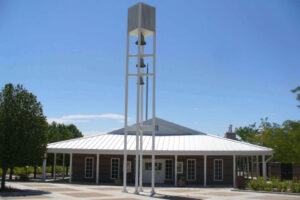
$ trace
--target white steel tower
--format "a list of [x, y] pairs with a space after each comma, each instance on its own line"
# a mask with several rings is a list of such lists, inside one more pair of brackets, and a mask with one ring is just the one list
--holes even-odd
[[[142, 179], [143, 167], [143, 131], [152, 131], [152, 165], [151, 184], [152, 188], [151, 193], [154, 194], [155, 192], [154, 188], [155, 184], [155, 63], [156, 35], [155, 30], [156, 24], [155, 13], [156, 11], [154, 7], [142, 3], [138, 3], [128, 9], [127, 43], [126, 58], [126, 67], [125, 100], [124, 141], [124, 151], [123, 174], [123, 191], [127, 192], [126, 188], [127, 182], [127, 136], [129, 131], [133, 131], [136, 132], [136, 150], [135, 183], [135, 193], [137, 194], [141, 191], [143, 191], [142, 187], [143, 177]], [[152, 77], [152, 124], [147, 126], [143, 124], [143, 109], [144, 111], [143, 102], [144, 89], [143, 87], [144, 83], [143, 79], [147, 76]], [[137, 83], [137, 93], [136, 116], [136, 126], [128, 126], [128, 81], [129, 77], [136, 77]], [[137, 37], [137, 54], [130, 54], [130, 37], [132, 36]], [[145, 66], [144, 61], [145, 57], [152, 58], [152, 73], [144, 73]], [[129, 58], [137, 58], [136, 73], [129, 73]], [[150, 44], [146, 45], [145, 39], [152, 36], [152, 42], [153, 40], [152, 49], [152, 54], [144, 54], [144, 48], [152, 45]]]

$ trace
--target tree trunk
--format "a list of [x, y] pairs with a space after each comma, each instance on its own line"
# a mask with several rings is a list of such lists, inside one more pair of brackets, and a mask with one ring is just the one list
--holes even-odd
[[12, 180], [13, 170], [13, 168], [10, 168], [9, 180]]
[[66, 176], [68, 176], [68, 172], [69, 166], [66, 166]]
[[5, 184], [6, 178], [7, 168], [2, 168], [2, 174], [1, 187], [1, 191], [4, 191], [5, 189]]
[[37, 169], [36, 165], [35, 167], [34, 165], [34, 179], [36, 179]]

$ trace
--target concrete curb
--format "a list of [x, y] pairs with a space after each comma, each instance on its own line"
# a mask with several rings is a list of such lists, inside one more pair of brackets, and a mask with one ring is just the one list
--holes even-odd
[[233, 189], [230, 191], [239, 192], [250, 192], [261, 193], [272, 194], [276, 194], [287, 195], [300, 196], [300, 193], [283, 192], [279, 192], [265, 191], [258, 191], [246, 189], [245, 190], [237, 189]]

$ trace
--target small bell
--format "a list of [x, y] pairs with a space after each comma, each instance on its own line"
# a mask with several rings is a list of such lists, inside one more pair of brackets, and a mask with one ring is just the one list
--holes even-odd
[[[141, 36], [141, 45], [146, 45], [146, 42], [144, 41], [144, 37], [142, 33]], [[138, 40], [134, 43], [137, 45], [138, 45]]]
[[144, 85], [143, 77], [140, 77], [140, 85]]
[[[142, 57], [140, 60], [140, 66], [141, 68], [145, 68], [146, 65], [144, 63], [144, 59]], [[135, 66], [138, 67], [138, 64]]]

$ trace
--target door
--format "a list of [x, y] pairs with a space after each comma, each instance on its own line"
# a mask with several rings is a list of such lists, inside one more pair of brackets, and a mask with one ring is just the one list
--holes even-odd
[[[155, 183], [164, 183], [164, 164], [164, 160], [158, 159], [156, 159], [155, 162]], [[146, 183], [151, 183], [152, 169], [152, 164], [151, 159], [145, 159], [143, 163], [143, 182]]]

